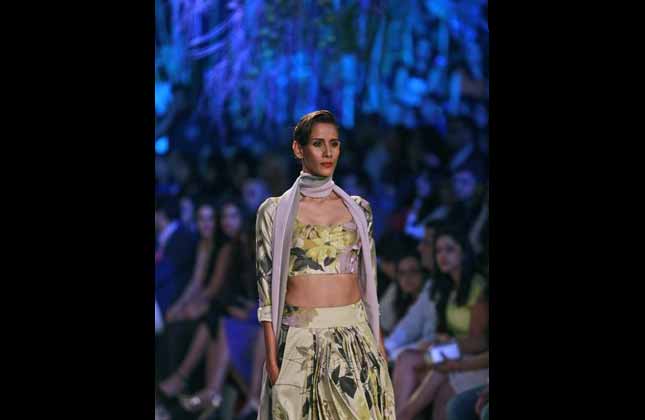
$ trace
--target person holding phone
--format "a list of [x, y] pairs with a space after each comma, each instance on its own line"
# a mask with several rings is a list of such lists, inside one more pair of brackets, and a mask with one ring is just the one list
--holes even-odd
[[[430, 297], [436, 306], [437, 320], [437, 334], [434, 342], [424, 341], [418, 344], [416, 349], [409, 349], [401, 353], [397, 359], [393, 375], [398, 419], [408, 420], [413, 418], [427, 406], [434, 402], [433, 420], [444, 420], [446, 402], [457, 393], [484, 384], [488, 376], [487, 330], [488, 326], [488, 302], [486, 282], [483, 276], [475, 271], [474, 258], [467, 235], [455, 228], [444, 227], [437, 230], [434, 248], [436, 267], [432, 277], [432, 286], [429, 291]], [[453, 359], [446, 354], [446, 360], [432, 360], [432, 346], [446, 343], [454, 339], [458, 349], [459, 359]]]

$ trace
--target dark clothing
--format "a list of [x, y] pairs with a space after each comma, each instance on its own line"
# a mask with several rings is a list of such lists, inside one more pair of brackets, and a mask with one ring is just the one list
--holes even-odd
[[468, 202], [458, 202], [453, 205], [447, 217], [447, 223], [456, 226], [461, 226], [468, 232], [469, 232], [480, 213], [482, 208], [478, 200], [471, 200]]
[[473, 388], [457, 395], [450, 400], [447, 405], [447, 416], [448, 420], [480, 420], [475, 411], [476, 403], [481, 393], [487, 386], [481, 386], [479, 387]]
[[155, 296], [161, 311], [164, 316], [169, 308], [179, 297], [191, 278], [195, 263], [197, 243], [198, 239], [197, 235], [186, 228], [180, 225], [174, 233], [168, 239], [162, 251], [162, 256], [156, 265], [155, 274]]
[[250, 301], [257, 302], [258, 299], [255, 275], [255, 266], [247, 262], [254, 260], [254, 256], [250, 253], [244, 253], [239, 242], [232, 242], [233, 250], [225, 276], [224, 283], [216, 296], [212, 299], [209, 310], [201, 319], [206, 322], [213, 336], [216, 336], [220, 318], [224, 316], [230, 316], [226, 308], [230, 306], [245, 308], [245, 301]]

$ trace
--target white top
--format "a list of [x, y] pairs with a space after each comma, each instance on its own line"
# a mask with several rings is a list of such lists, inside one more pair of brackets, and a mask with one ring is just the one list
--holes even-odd
[[430, 300], [429, 292], [431, 287], [432, 281], [429, 279], [424, 286], [417, 299], [409, 309], [405, 315], [396, 325], [391, 333], [384, 341], [385, 348], [390, 357], [395, 359], [402, 350], [416, 346], [421, 340], [433, 340], [436, 334], [437, 320], [436, 308], [434, 302]]

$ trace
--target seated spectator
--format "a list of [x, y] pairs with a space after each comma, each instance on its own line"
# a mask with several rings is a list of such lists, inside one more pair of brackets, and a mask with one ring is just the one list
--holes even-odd
[[247, 263], [254, 260], [255, 241], [254, 236], [254, 226], [248, 225], [239, 240], [232, 243], [233, 249], [225, 284], [217, 299], [221, 317], [216, 332], [211, 332], [207, 352], [206, 387], [194, 394], [181, 399], [182, 404], [186, 410], [192, 412], [211, 411], [217, 408], [221, 399], [221, 390], [230, 367], [241, 380], [248, 391], [247, 401], [240, 414], [245, 417], [257, 411], [260, 392], [261, 371], [264, 360], [263, 336], [261, 328], [257, 321], [257, 289], [255, 281], [255, 265]]
[[410, 348], [415, 349], [424, 343], [431, 342], [434, 338], [437, 325], [435, 304], [430, 298], [430, 290], [432, 282], [428, 275], [434, 271], [434, 265], [433, 244], [436, 228], [434, 224], [426, 224], [424, 231], [424, 236], [417, 246], [417, 250], [421, 256], [421, 265], [424, 270], [424, 275], [427, 279], [423, 288], [415, 301], [404, 316], [396, 325], [384, 342], [384, 346], [389, 360], [395, 360], [402, 351]]
[[[219, 316], [217, 301], [211, 307], [210, 302], [218, 293], [228, 274], [229, 267], [235, 246], [234, 242], [238, 239], [241, 226], [241, 218], [239, 208], [234, 202], [225, 201], [221, 207], [218, 227], [214, 226], [215, 212], [212, 205], [201, 206], [199, 216], [199, 228], [202, 238], [201, 247], [191, 282], [175, 305], [169, 310], [166, 318], [169, 323], [165, 338], [165, 345], [172, 356], [166, 363], [168, 376], [159, 385], [161, 397], [168, 401], [173, 399], [186, 389], [188, 379], [203, 357], [210, 340], [217, 335], [217, 324]], [[213, 242], [215, 238], [224, 243], [219, 247]], [[190, 343], [186, 351], [184, 343], [187, 336]], [[212, 273], [206, 284], [208, 273]]]
[[381, 318], [380, 324], [383, 332], [383, 336], [387, 335], [401, 318], [403, 318], [410, 307], [415, 301], [422, 290], [425, 279], [423, 273], [419, 254], [413, 249], [409, 249], [400, 256], [397, 263], [396, 278], [397, 281], [392, 283], [385, 292], [380, 302]]
[[415, 302], [411, 305], [404, 317], [400, 319], [384, 342], [385, 349], [389, 359], [395, 360], [402, 351], [408, 349], [417, 349], [421, 344], [433, 341], [437, 323], [436, 309], [434, 303], [430, 298], [430, 289], [432, 282], [428, 273], [432, 273], [434, 265], [433, 244], [435, 229], [434, 225], [428, 224], [424, 230], [424, 236], [417, 246], [417, 250], [421, 256], [421, 265], [424, 270], [425, 283]]
[[157, 234], [155, 261], [155, 302], [156, 328], [158, 332], [155, 336], [155, 383], [169, 372], [174, 362], [177, 346], [181, 344], [181, 332], [162, 324], [163, 320], [167, 315], [169, 309], [177, 300], [188, 282], [195, 259], [195, 251], [197, 239], [190, 231], [183, 226], [179, 220], [179, 207], [175, 198], [171, 196], [163, 196], [158, 198], [155, 211], [155, 223]]
[[195, 259], [195, 252], [197, 237], [182, 225], [178, 219], [179, 215], [178, 205], [173, 197], [162, 197], [157, 202], [155, 212], [155, 225], [157, 233], [157, 243], [155, 259], [155, 296], [161, 312], [164, 316], [168, 310], [178, 298], [190, 279]]
[[193, 269], [192, 277], [189, 284], [180, 297], [169, 310], [166, 317], [168, 322], [171, 322], [195, 318], [187, 311], [188, 303], [199, 294], [205, 285], [208, 274], [212, 271], [216, 256], [215, 225], [216, 216], [215, 211], [215, 206], [209, 203], [203, 203], [198, 207], [197, 214], [197, 228], [199, 236], [195, 263]]
[[256, 319], [257, 307], [257, 293], [255, 281], [255, 268], [253, 264], [249, 265], [247, 261], [253, 261], [255, 248], [254, 226], [241, 227], [241, 214], [239, 206], [231, 202], [226, 202], [220, 211], [222, 232], [230, 240], [219, 251], [214, 272], [209, 284], [187, 303], [185, 310], [189, 317], [198, 319], [198, 325], [189, 350], [176, 371], [159, 386], [166, 399], [178, 397], [186, 388], [186, 379], [198, 365], [201, 359], [206, 355], [206, 368], [205, 387], [191, 396], [180, 397], [179, 401], [186, 411], [192, 412], [215, 411], [220, 404], [222, 387], [231, 366], [248, 391], [247, 401], [240, 414], [246, 416], [251, 415], [256, 410], [260, 389], [261, 371], [264, 360], [263, 336]]
[[487, 340], [485, 333], [488, 327], [488, 298], [484, 292], [485, 282], [484, 277], [475, 272], [475, 266], [469, 242], [460, 232], [450, 229], [440, 229], [435, 240], [435, 254], [436, 268], [432, 278], [432, 286], [429, 293], [437, 309], [437, 337], [441, 342], [455, 337], [463, 357], [460, 361], [452, 361], [432, 367], [425, 355], [432, 342], [419, 343], [418, 348], [405, 350], [398, 357], [394, 368], [393, 380], [397, 410], [397, 419], [412, 419], [428, 405], [434, 401], [433, 420], [442, 420], [445, 416], [445, 403], [456, 393], [484, 383], [488, 376], [488, 356], [479, 354], [487, 350]]

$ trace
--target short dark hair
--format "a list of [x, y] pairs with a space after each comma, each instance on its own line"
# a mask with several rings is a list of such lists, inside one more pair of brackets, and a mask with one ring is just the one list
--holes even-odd
[[419, 264], [420, 264], [421, 260], [421, 256], [416, 247], [413, 247], [408, 245], [408, 247], [400, 252], [397, 256], [397, 260], [396, 262], [397, 266], [404, 259], [411, 257], [416, 259]]
[[329, 110], [317, 110], [303, 116], [294, 128], [293, 136], [293, 140], [297, 141], [302, 146], [306, 145], [309, 140], [314, 123], [329, 123], [334, 125], [338, 131], [340, 130], [339, 126], [334, 115]]

